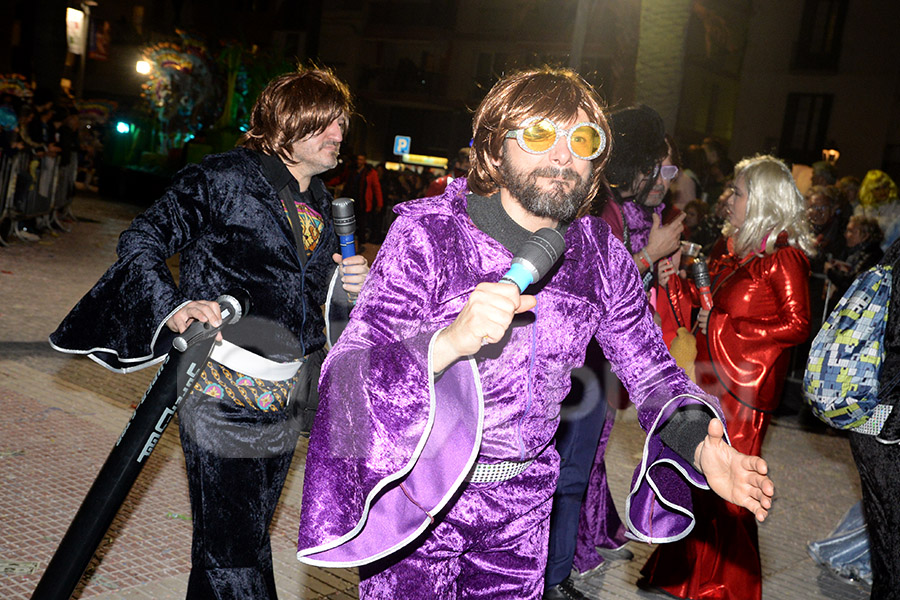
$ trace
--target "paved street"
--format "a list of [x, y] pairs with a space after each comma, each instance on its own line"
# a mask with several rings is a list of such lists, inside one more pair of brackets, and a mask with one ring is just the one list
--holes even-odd
[[[140, 208], [93, 197], [77, 197], [73, 209], [78, 218], [69, 233], [43, 234], [40, 242], [16, 242], [0, 250], [0, 599], [28, 599], [96, 474], [154, 374], [152, 368], [127, 375], [112, 374], [84, 357], [71, 357], [53, 352], [45, 340], [61, 319], [113, 261], [117, 236]], [[869, 596], [861, 588], [839, 581], [814, 564], [806, 553], [807, 542], [825, 537], [847, 508], [860, 498], [859, 484], [845, 437], [803, 427], [799, 418], [781, 417], [771, 426], [763, 451], [777, 485], [777, 499], [769, 520], [760, 527], [765, 600], [804, 599], [861, 600]], [[166, 432], [106, 536], [80, 584], [75, 597], [102, 599], [183, 599], [189, 567], [190, 509], [176, 425]], [[356, 598], [356, 570], [325, 570], [303, 566], [295, 560], [296, 539], [306, 447], [301, 441], [273, 526], [273, 546], [280, 599]], [[645, 600], [662, 597], [635, 589], [638, 572], [653, 547], [631, 542], [635, 560], [614, 562], [581, 578], [580, 586], [596, 598]], [[620, 411], [607, 454], [611, 485], [620, 510], [644, 440], [633, 410]]]

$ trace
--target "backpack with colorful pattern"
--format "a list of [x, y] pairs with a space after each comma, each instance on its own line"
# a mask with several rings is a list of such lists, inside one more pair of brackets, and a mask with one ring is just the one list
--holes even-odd
[[[861, 274], [845, 293], [820, 330], [812, 344], [804, 378], [804, 395], [814, 414], [832, 427], [876, 434], [876, 431], [866, 431], [885, 418], [879, 413], [879, 375], [884, 356], [884, 339], [890, 301], [892, 275], [890, 266], [878, 265]], [[867, 423], [871, 417], [875, 417], [872, 423]]]

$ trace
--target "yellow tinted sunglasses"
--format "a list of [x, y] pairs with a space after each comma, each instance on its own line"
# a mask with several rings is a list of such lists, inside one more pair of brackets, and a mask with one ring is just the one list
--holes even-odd
[[550, 119], [545, 117], [533, 117], [526, 120], [520, 128], [508, 131], [505, 137], [516, 139], [520, 147], [527, 152], [534, 154], [541, 154], [551, 151], [560, 136], [566, 137], [569, 149], [574, 156], [584, 160], [591, 160], [599, 156], [606, 147], [606, 135], [599, 125], [591, 122], [580, 122], [567, 129], [563, 129]]

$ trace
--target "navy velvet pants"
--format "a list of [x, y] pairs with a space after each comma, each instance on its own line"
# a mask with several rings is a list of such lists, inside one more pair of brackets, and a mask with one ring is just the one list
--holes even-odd
[[236, 599], [273, 600], [277, 598], [273, 573], [269, 529], [290, 465], [300, 432], [295, 415], [289, 410], [266, 412], [237, 406], [228, 398], [219, 399], [195, 392], [186, 398], [179, 412], [179, 427], [185, 457], [193, 520], [192, 564], [187, 593], [188, 600], [215, 600]]
[[549, 552], [545, 578], [545, 586], [556, 586], [570, 575], [573, 564], [581, 507], [587, 487], [593, 462], [605, 422], [607, 406], [599, 373], [587, 367], [573, 370], [572, 389], [562, 404], [561, 422], [556, 435], [556, 449], [560, 457], [560, 473], [553, 499], [553, 506], [550, 519]]

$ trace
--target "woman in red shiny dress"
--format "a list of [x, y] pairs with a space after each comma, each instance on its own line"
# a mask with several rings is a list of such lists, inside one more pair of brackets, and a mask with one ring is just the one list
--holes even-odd
[[[728, 205], [729, 217], [723, 230], [728, 250], [713, 256], [709, 264], [713, 308], [698, 310], [696, 376], [701, 387], [719, 397], [727, 420], [727, 429], [732, 445], [741, 452], [758, 455], [772, 414], [778, 403], [789, 357], [789, 348], [808, 339], [810, 324], [808, 281], [810, 270], [807, 255], [813, 252], [814, 241], [806, 216], [806, 205], [785, 165], [771, 156], [757, 156], [738, 163]], [[638, 586], [658, 589], [677, 597], [699, 600], [759, 600], [761, 596], [761, 571], [756, 522], [750, 512], [715, 498], [708, 491], [694, 493], [695, 515], [705, 515], [685, 539], [658, 546], [644, 567]], [[667, 321], [683, 320], [693, 307], [702, 306], [696, 284], [675, 276], [661, 278], [661, 285], [667, 284], [671, 304], [660, 299], [659, 310], [674, 308], [678, 316]]]

